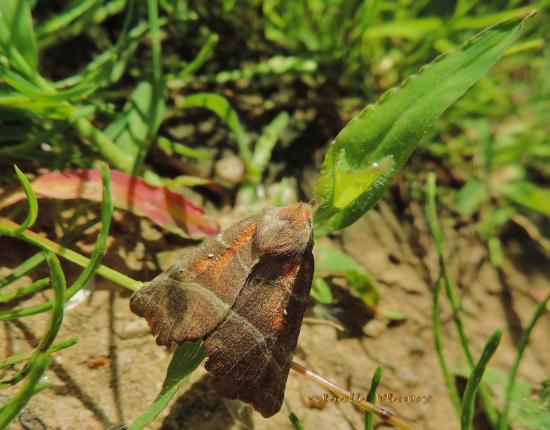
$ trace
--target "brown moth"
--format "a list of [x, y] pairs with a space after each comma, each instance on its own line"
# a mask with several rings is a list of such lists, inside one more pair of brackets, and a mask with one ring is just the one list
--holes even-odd
[[146, 319], [159, 345], [167, 345], [202, 339], [208, 359], [204, 367], [213, 375], [213, 382], [219, 394], [249, 403], [266, 418], [280, 411], [290, 366], [296, 345], [311, 286], [314, 262], [312, 252], [313, 243], [311, 206], [300, 203], [286, 208], [267, 207], [260, 213], [240, 221], [205, 243], [192, 253], [183, 257], [171, 267], [132, 295], [130, 305], [132, 312]]

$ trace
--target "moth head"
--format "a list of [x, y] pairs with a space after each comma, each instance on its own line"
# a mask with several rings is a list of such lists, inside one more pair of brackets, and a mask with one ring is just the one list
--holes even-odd
[[267, 206], [259, 215], [258, 223], [253, 240], [253, 246], [260, 254], [283, 255], [291, 256], [304, 254], [312, 239], [312, 210], [310, 205], [303, 203], [298, 204], [284, 208], [279, 208], [271, 206]]

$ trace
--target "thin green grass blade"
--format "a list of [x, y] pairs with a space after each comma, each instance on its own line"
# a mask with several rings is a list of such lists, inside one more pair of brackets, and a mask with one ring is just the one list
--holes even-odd
[[198, 367], [205, 357], [201, 342], [188, 342], [178, 346], [169, 365], [164, 383], [160, 393], [152, 404], [129, 426], [128, 430], [140, 430], [153, 421], [166, 406], [170, 400], [176, 393], [178, 389], [188, 376]]
[[454, 409], [458, 417], [460, 413], [460, 397], [446, 361], [444, 353], [443, 338], [441, 332], [440, 303], [441, 281], [441, 277], [439, 277], [434, 286], [433, 294], [432, 317], [432, 328], [435, 347], [439, 363], [448, 392]]
[[[13, 355], [6, 359], [0, 362], [0, 370], [7, 368], [19, 363], [26, 361], [32, 357], [33, 351]], [[65, 340], [58, 342], [54, 343], [48, 348], [47, 352], [51, 354], [52, 353], [68, 348], [78, 343], [80, 339], [77, 337], [72, 337]]]
[[[441, 282], [444, 282], [445, 290], [448, 299], [452, 309], [453, 318], [459, 337], [462, 349], [470, 367], [473, 368], [474, 364], [473, 354], [471, 352], [468, 340], [460, 312], [460, 303], [456, 292], [456, 288], [454, 282], [447, 272], [447, 268], [444, 256], [444, 245], [443, 238], [437, 217], [435, 205], [436, 189], [435, 174], [429, 173], [426, 188], [426, 214], [438, 255], [440, 275], [434, 287], [434, 292], [432, 314], [434, 337], [438, 358], [445, 382], [449, 391], [453, 405], [457, 410], [460, 403], [457, 391], [447, 366], [443, 352], [443, 346], [440, 328], [440, 310], [439, 299]], [[487, 417], [492, 424], [496, 425], [498, 418], [496, 410], [492, 403], [490, 395], [486, 388], [483, 384], [480, 388], [480, 394]]]
[[181, 109], [196, 107], [206, 108], [214, 113], [226, 123], [235, 136], [239, 150], [248, 171], [255, 171], [252, 162], [252, 154], [250, 148], [250, 144], [248, 136], [240, 121], [236, 112], [231, 106], [228, 100], [224, 97], [220, 95], [212, 93], [197, 93], [189, 96], [180, 104], [177, 107]]
[[157, 140], [156, 144], [165, 152], [169, 155], [178, 154], [187, 157], [199, 159], [206, 159], [210, 157], [209, 153], [203, 150], [199, 149], [191, 148], [178, 142], [173, 141], [161, 136]]
[[0, 52], [4, 53], [11, 64], [28, 76], [32, 75], [36, 72], [38, 65], [38, 54], [36, 41], [29, 2], [25, 0], [0, 1]]
[[[133, 289], [137, 289], [137, 282], [117, 272], [100, 265], [101, 258], [105, 252], [113, 207], [110, 188], [110, 178], [107, 164], [101, 164], [101, 171], [103, 188], [102, 195], [102, 210], [101, 221], [102, 225], [96, 241], [96, 245], [89, 259], [86, 258], [70, 250], [63, 248], [63, 252], [59, 253], [64, 257], [71, 256], [70, 260], [78, 264], [82, 265], [84, 269], [77, 279], [67, 291], [66, 296], [67, 300], [74, 296], [89, 280], [94, 273], [100, 269], [104, 275], [106, 270], [110, 279], [117, 279], [121, 285], [127, 285]], [[0, 312], [0, 320], [9, 320], [39, 313], [49, 310], [52, 306], [52, 302], [48, 302], [22, 309], [8, 310]], [[55, 249], [41, 241], [24, 236], [24, 239], [41, 248], [53, 252], [55, 251], [60, 252], [59, 244]]]
[[63, 321], [66, 292], [66, 282], [65, 277], [58, 259], [52, 252], [47, 257], [46, 261], [50, 269], [51, 284], [54, 292], [54, 298], [52, 304], [52, 311], [46, 332], [36, 349], [40, 352], [45, 352], [49, 349], [58, 333]]
[[507, 183], [503, 190], [504, 196], [513, 202], [530, 210], [536, 211], [546, 216], [550, 217], [550, 188], [542, 188], [528, 181], [515, 181]]
[[36, 36], [38, 40], [61, 31], [73, 22], [83, 16], [101, 3], [96, 0], [84, 0], [82, 1], [74, 2], [65, 10], [53, 15], [53, 16], [36, 27]]
[[32, 189], [31, 185], [29, 181], [21, 170], [16, 166], [14, 166], [17, 176], [24, 190], [25, 194], [27, 198], [28, 210], [26, 219], [22, 222], [20, 226], [14, 233], [16, 235], [22, 232], [31, 227], [35, 222], [37, 218], [38, 212], [38, 204], [37, 199]]
[[11, 274], [1, 279], [0, 280], [0, 289], [14, 282], [21, 277], [36, 267], [40, 264], [45, 260], [45, 255], [42, 251], [34, 255], [26, 260], [14, 269]]
[[30, 399], [36, 392], [41, 378], [48, 367], [50, 360], [49, 354], [45, 353], [41, 353], [36, 356], [29, 370], [29, 375], [27, 383], [23, 387], [15, 396], [6, 403], [1, 406], [0, 413], [0, 428], [4, 429], [7, 428], [10, 423], [19, 413], [23, 409]]
[[300, 419], [292, 412], [290, 412], [289, 415], [289, 419], [295, 430], [304, 430], [304, 427]]
[[513, 365], [509, 375], [505, 393], [505, 397], [502, 412], [499, 418], [498, 429], [501, 430], [506, 430], [508, 427], [507, 421], [516, 379], [519, 367], [525, 350], [529, 342], [530, 335], [538, 320], [544, 313], [547, 304], [550, 300], [550, 294], [548, 294], [537, 306], [533, 315], [529, 323], [522, 333], [517, 346], [517, 350]]
[[46, 331], [26, 365], [11, 378], [0, 383], [0, 387], [4, 387], [16, 384], [22, 380], [31, 370], [37, 357], [48, 350], [51, 346], [61, 327], [63, 321], [66, 289], [66, 281], [58, 259], [53, 253], [49, 253], [46, 259], [46, 261], [50, 269], [50, 278], [54, 294], [52, 305], [52, 310]]
[[502, 335], [501, 330], [495, 330], [490, 336], [484, 347], [479, 360], [475, 365], [469, 378], [464, 393], [461, 408], [461, 430], [471, 430], [475, 408], [475, 400], [486, 366], [499, 345]]
[[207, 60], [217, 45], [219, 41], [219, 35], [212, 33], [208, 35], [208, 36], [204, 44], [201, 48], [199, 52], [194, 59], [181, 70], [175, 77], [176, 78], [182, 80], [186, 79], [201, 67]]
[[[435, 347], [439, 363], [448, 392], [453, 406], [458, 417], [460, 413], [460, 398], [447, 364], [444, 353], [443, 340], [441, 332], [440, 305], [440, 297], [442, 277], [441, 274], [434, 285], [432, 308], [432, 328]], [[426, 215], [430, 229], [436, 248], [438, 255], [443, 255], [443, 239], [437, 216], [435, 205], [436, 189], [436, 182], [435, 173], [429, 172], [425, 190], [426, 198]]]
[[14, 299], [14, 298], [23, 296], [31, 294], [40, 290], [47, 286], [49, 282], [48, 278], [43, 278], [32, 283], [24, 287], [21, 287], [14, 291], [0, 295], [0, 303], [4, 303]]
[[102, 180], [102, 199], [101, 222], [101, 228], [97, 238], [95, 246], [88, 263], [85, 268], [67, 292], [67, 300], [72, 297], [83, 287], [84, 287], [98, 268], [106, 248], [108, 235], [111, 222], [111, 217], [113, 210], [113, 204], [111, 192], [109, 168], [106, 164], [102, 163], [100, 169]]
[[[376, 391], [380, 382], [382, 374], [382, 370], [380, 366], [378, 366], [375, 371], [372, 378], [371, 385], [369, 391], [367, 395], [367, 401], [374, 404], [376, 403]], [[373, 430], [374, 426], [374, 415], [370, 412], [365, 412], [364, 430]]]
[[[511, 45], [517, 37], [523, 23], [528, 17], [505, 21], [478, 34], [459, 49], [441, 56], [420, 71], [417, 75], [405, 80], [399, 88], [388, 91], [373, 105], [367, 107], [338, 134], [326, 155], [317, 185], [316, 193], [321, 202], [315, 213], [315, 221], [317, 226], [329, 231], [340, 229], [350, 225], [374, 205], [382, 194], [390, 179], [400, 170], [431, 123], [481, 78]], [[379, 178], [369, 175], [369, 169], [375, 169], [384, 159], [387, 165]]]
[[255, 167], [255, 176], [252, 181], [258, 182], [261, 180], [261, 176], [266, 167], [271, 157], [272, 151], [280, 136], [287, 127], [290, 121], [289, 115], [285, 112], [281, 112], [265, 127], [261, 135], [258, 139], [254, 148], [254, 152], [252, 158], [252, 163]]

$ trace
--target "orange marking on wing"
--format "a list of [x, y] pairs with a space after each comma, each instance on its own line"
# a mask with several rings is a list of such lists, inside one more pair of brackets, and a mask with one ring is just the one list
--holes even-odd
[[214, 261], [210, 269], [212, 277], [217, 280], [226, 272], [226, 268], [231, 262], [239, 250], [250, 241], [253, 234], [255, 230], [255, 225], [251, 225], [244, 230], [238, 238]]

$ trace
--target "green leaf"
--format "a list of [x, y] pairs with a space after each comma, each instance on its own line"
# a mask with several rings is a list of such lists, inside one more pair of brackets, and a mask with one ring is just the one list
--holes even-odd
[[185, 98], [184, 102], [178, 105], [178, 108], [183, 109], [193, 107], [200, 107], [208, 109], [214, 113], [221, 119], [225, 121], [235, 136], [239, 150], [248, 171], [254, 171], [252, 163], [252, 155], [250, 149], [250, 144], [248, 136], [245, 130], [241, 124], [236, 111], [231, 106], [228, 100], [224, 97], [220, 95], [212, 93], [196, 93]]
[[160, 393], [151, 405], [129, 426], [129, 430], [138, 430], [144, 428], [147, 424], [151, 423], [166, 406], [170, 400], [176, 393], [178, 389], [188, 376], [198, 367], [205, 357], [201, 342], [188, 342], [178, 346], [169, 365], [164, 383]]
[[[32, 357], [32, 350], [31, 352], [21, 353], [13, 355], [0, 362], [0, 369], [4, 369], [25, 361]], [[54, 343], [48, 348], [47, 352], [52, 353], [68, 348], [78, 343], [80, 339], [77, 337], [72, 337], [62, 341]]]
[[476, 213], [480, 206], [488, 200], [490, 196], [484, 185], [474, 179], [467, 181], [464, 185], [456, 194], [456, 208], [464, 218], [469, 218], [475, 213]]
[[36, 197], [31, 187], [30, 183], [22, 171], [16, 166], [14, 166], [17, 176], [24, 190], [26, 197], [27, 197], [28, 211], [26, 219], [21, 224], [14, 233], [16, 234], [20, 233], [33, 226], [37, 218], [38, 212], [38, 205]]
[[295, 430], [304, 430], [304, 427], [299, 418], [292, 412], [290, 412], [289, 416], [289, 420], [290, 420]]
[[[317, 277], [324, 276], [341, 276], [345, 277], [349, 285], [351, 293], [362, 301], [370, 308], [374, 308], [378, 303], [380, 296], [375, 279], [358, 263], [338, 249], [321, 245], [315, 247], [314, 253], [316, 264], [315, 268]], [[328, 299], [328, 294], [325, 294], [324, 298]]]
[[[377, 202], [391, 178], [402, 168], [417, 144], [432, 122], [471, 87], [478, 79], [484, 75], [518, 36], [523, 20], [505, 21], [480, 33], [458, 50], [443, 55], [421, 70], [418, 75], [406, 79], [399, 88], [388, 91], [373, 105], [368, 106], [338, 134], [326, 155], [317, 185], [316, 193], [321, 202], [315, 213], [315, 222], [327, 231], [341, 229], [353, 223]], [[378, 165], [385, 165], [378, 179], [374, 181], [368, 171]], [[348, 177], [356, 179], [346, 186]], [[361, 175], [365, 183], [361, 188]]]
[[201, 48], [199, 52], [194, 59], [183, 68], [176, 76], [177, 78], [182, 80], [187, 78], [200, 68], [207, 60], [217, 45], [219, 41], [219, 35], [212, 33], [208, 35], [208, 36], [204, 44]]
[[[376, 391], [380, 381], [382, 373], [382, 369], [379, 365], [375, 371], [372, 378], [371, 385], [369, 391], [367, 395], [367, 401], [372, 403], [376, 403]], [[374, 417], [372, 412], [365, 412], [365, 417], [364, 426], [365, 430], [373, 430], [373, 419]]]
[[313, 298], [319, 302], [325, 304], [329, 304], [333, 302], [333, 296], [329, 285], [323, 278], [319, 276], [315, 276], [313, 280], [311, 291], [310, 293]]
[[502, 337], [502, 332], [499, 330], [495, 330], [490, 336], [484, 347], [479, 360], [474, 367], [468, 380], [464, 393], [461, 406], [461, 430], [471, 430], [475, 407], [475, 399], [486, 367], [490, 359], [496, 351]]
[[0, 428], [4, 429], [8, 427], [9, 423], [14, 419], [25, 406], [33, 395], [36, 393], [40, 379], [48, 367], [50, 360], [50, 355], [46, 353], [41, 353], [36, 356], [30, 367], [28, 380], [24, 387], [11, 399], [0, 407]]
[[35, 73], [38, 65], [38, 57], [36, 41], [33, 25], [30, 6], [27, 0], [5, 0], [0, 2], [0, 49], [6, 56], [11, 65], [27, 76]]
[[272, 150], [279, 138], [290, 122], [290, 116], [285, 112], [281, 112], [265, 127], [261, 135], [258, 139], [254, 148], [254, 153], [252, 157], [252, 163], [256, 168], [255, 172], [257, 176], [255, 180], [259, 182], [261, 178], [261, 175], [267, 166], [271, 157]]
[[516, 181], [505, 184], [503, 191], [504, 196], [515, 203], [520, 205], [528, 209], [533, 210], [550, 217], [550, 189], [543, 189], [532, 183], [525, 181]]
[[163, 98], [149, 81], [141, 81], [133, 92], [130, 99], [117, 119], [113, 122], [105, 129], [104, 133], [109, 139], [114, 141], [119, 148], [125, 153], [130, 155], [135, 163], [148, 148], [151, 139], [156, 133], [161, 123], [165, 107]]
[[58, 259], [53, 253], [49, 253], [46, 260], [50, 270], [50, 276], [51, 282], [54, 292], [54, 296], [52, 310], [46, 331], [36, 348], [35, 348], [31, 357], [24, 367], [17, 372], [14, 376], [7, 380], [3, 380], [1, 386], [7, 386], [16, 384], [32, 371], [33, 366], [36, 360], [41, 354], [46, 353], [53, 343], [61, 327], [63, 321], [66, 289], [66, 285], [65, 278]]

